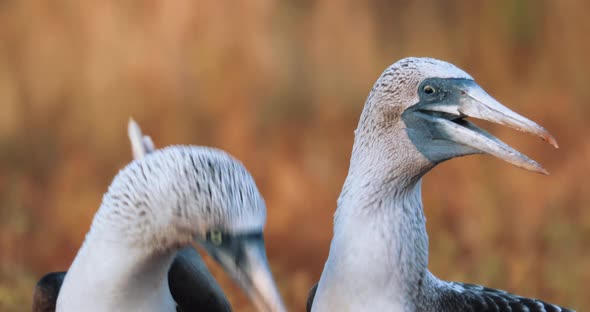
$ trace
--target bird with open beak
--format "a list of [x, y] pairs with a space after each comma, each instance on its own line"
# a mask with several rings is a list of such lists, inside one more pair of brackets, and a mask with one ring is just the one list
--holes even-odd
[[414, 312], [501, 311], [570, 311], [542, 301], [525, 298], [481, 286], [440, 280], [428, 271], [428, 238], [421, 196], [421, 178], [437, 164], [456, 157], [480, 153], [489, 154], [525, 169], [546, 174], [546, 170], [537, 163], [473, 124], [468, 118], [480, 119], [514, 128], [541, 137], [557, 148], [557, 142], [544, 128], [505, 107], [485, 92], [466, 72], [447, 62], [429, 58], [406, 58], [395, 63], [384, 71], [374, 85], [367, 99], [356, 130], [349, 171], [338, 201], [334, 221], [334, 232], [329, 254], [318, 285], [311, 290], [308, 302], [308, 311], [391, 311]]

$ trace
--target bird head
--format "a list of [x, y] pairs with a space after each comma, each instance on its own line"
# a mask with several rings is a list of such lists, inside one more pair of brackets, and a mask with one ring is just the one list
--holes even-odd
[[[202, 184], [193, 186], [200, 194], [198, 204], [201, 212], [199, 230], [194, 238], [222, 267], [243, 289], [252, 301], [259, 311], [286, 311], [273, 277], [268, 262], [265, 249], [263, 230], [266, 219], [266, 208], [265, 203], [257, 188], [253, 178], [241, 163], [230, 156], [217, 150], [212, 150], [212, 155], [192, 158], [193, 166], [197, 168], [207, 168], [199, 173], [206, 176], [200, 180]], [[208, 202], [202, 199], [208, 197]]]
[[[376, 82], [367, 100], [357, 132], [357, 137], [366, 136], [378, 131], [377, 137], [390, 141], [385, 143], [391, 145], [406, 144], [407, 151], [393, 157], [405, 157], [416, 167], [423, 167], [422, 173], [438, 163], [456, 157], [473, 154], [489, 154], [522, 168], [532, 171], [547, 174], [546, 170], [537, 163], [509, 146], [468, 120], [472, 118], [484, 120], [538, 136], [547, 141], [557, 148], [557, 143], [548, 131], [534, 122], [512, 111], [497, 101], [483, 90], [470, 75], [450, 63], [430, 58], [406, 58], [395, 63], [386, 69]], [[416, 151], [421, 156], [416, 158]]]
[[[176, 153], [172, 167], [176, 167], [177, 175], [184, 175], [184, 179], [177, 179], [189, 183], [174, 187], [163, 187], [159, 189], [176, 189], [174, 198], [183, 193], [191, 196], [180, 196], [183, 200], [174, 205], [176, 209], [175, 217], [183, 221], [196, 220], [196, 224], [189, 222], [187, 226], [192, 238], [207, 251], [244, 290], [253, 302], [259, 311], [284, 311], [285, 309], [270, 270], [266, 255], [263, 234], [263, 230], [266, 219], [266, 208], [264, 200], [258, 190], [254, 180], [248, 171], [240, 162], [221, 150], [201, 147], [199, 148], [173, 147], [166, 150], [170, 153]], [[155, 148], [151, 138], [143, 135], [138, 125], [130, 118], [128, 132], [135, 159], [141, 159], [154, 152]], [[190, 257], [190, 252], [181, 256]], [[149, 161], [151, 157], [143, 161]]]

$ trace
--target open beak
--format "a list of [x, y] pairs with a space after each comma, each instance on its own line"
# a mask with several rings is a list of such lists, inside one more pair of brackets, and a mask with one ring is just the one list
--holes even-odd
[[237, 235], [232, 237], [230, 244], [215, 245], [207, 242], [203, 245], [208, 252], [243, 289], [255, 305], [258, 311], [286, 311], [277, 287], [272, 276], [266, 255], [262, 234], [255, 235]]
[[434, 131], [434, 139], [448, 140], [473, 150], [477, 153], [486, 153], [506, 161], [518, 167], [544, 174], [549, 174], [543, 167], [464, 118], [471, 117], [507, 126], [511, 128], [538, 136], [558, 148], [557, 142], [549, 132], [534, 122], [512, 111], [494, 99], [473, 81], [465, 79], [456, 79], [450, 88], [448, 99], [439, 102], [435, 101], [421, 105], [419, 109], [420, 117], [428, 120]]

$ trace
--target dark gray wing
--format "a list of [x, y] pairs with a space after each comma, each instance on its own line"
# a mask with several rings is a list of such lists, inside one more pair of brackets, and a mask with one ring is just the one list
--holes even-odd
[[33, 295], [33, 299], [32, 312], [54, 312], [56, 304], [58, 294], [62, 284], [65, 276], [65, 272], [54, 272], [46, 275], [41, 278], [37, 283], [34, 290]]
[[178, 306], [178, 311], [186, 312], [199, 311], [218, 311], [222, 312], [231, 311], [231, 305], [218, 284], [207, 268], [201, 257], [194, 248], [189, 247], [183, 249], [177, 254], [169, 272], [169, 284], [172, 295]]
[[442, 292], [437, 304], [439, 311], [462, 311], [485, 312], [497, 311], [498, 312], [573, 312], [575, 311], [539, 300], [527, 298], [511, 294], [505, 291], [493, 289], [478, 285], [450, 282], [449, 287]]
[[[575, 311], [535, 299], [526, 298], [514, 295], [504, 291], [485, 287], [478, 285], [450, 282], [449, 287], [443, 290], [436, 303], [432, 305], [428, 304], [422, 309], [430, 312], [430, 310], [442, 312], [459, 312], [463, 311], [476, 312], [576, 312]], [[318, 285], [317, 282], [310, 290], [307, 298], [306, 311], [310, 312], [317, 289]]]
[[309, 291], [306, 306], [306, 310], [307, 312], [311, 312], [312, 305], [314, 300], [318, 285], [318, 283], [316, 283]]
[[[231, 305], [218, 284], [208, 270], [201, 257], [195, 249], [190, 246], [181, 250], [176, 256], [170, 269], [168, 277], [170, 290], [173, 297], [177, 304], [177, 311], [184, 312], [201, 311], [224, 312], [231, 311]], [[58, 295], [65, 276], [67, 272], [53, 272], [42, 277], [36, 285], [34, 290], [33, 299], [32, 312], [54, 312]]]

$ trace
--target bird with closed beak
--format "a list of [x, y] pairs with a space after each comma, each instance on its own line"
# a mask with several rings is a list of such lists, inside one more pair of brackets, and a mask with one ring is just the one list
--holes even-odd
[[[177, 305], [177, 312], [190, 311], [200, 311], [227, 312], [231, 311], [231, 305], [220, 286], [210, 272], [202, 258], [191, 245], [180, 250], [176, 255], [168, 273], [168, 281], [171, 294]], [[42, 277], [35, 286], [33, 294], [32, 312], [54, 312], [58, 295], [65, 276], [67, 272], [50, 272]], [[141, 129], [134, 120], [130, 118], [128, 129], [128, 134], [134, 159], [139, 160], [156, 149], [150, 136], [143, 135]]]
[[[214, 148], [187, 146], [171, 146], [148, 154], [128, 165], [117, 174], [102, 201], [83, 244], [66, 274], [57, 299], [56, 311], [175, 311], [177, 307], [168, 282], [168, 273], [173, 260], [181, 248], [185, 248], [195, 242], [205, 249], [243, 289], [260, 311], [286, 311], [269, 267], [262, 234], [266, 218], [266, 206], [251, 176], [241, 163], [223, 151]], [[200, 288], [182, 290], [200, 292]]]

